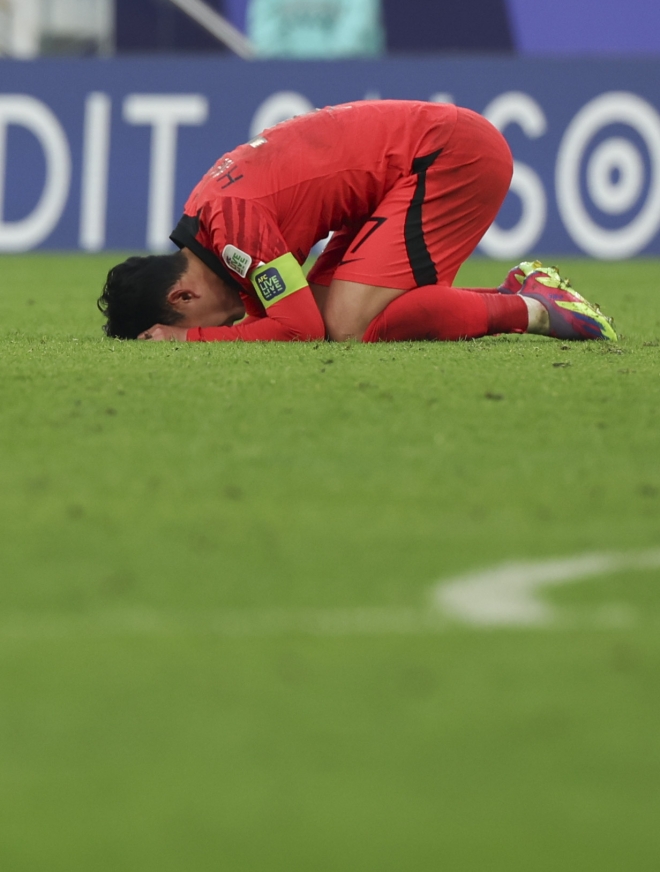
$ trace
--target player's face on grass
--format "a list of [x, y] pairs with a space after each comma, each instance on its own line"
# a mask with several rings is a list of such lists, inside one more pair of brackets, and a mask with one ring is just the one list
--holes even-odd
[[188, 262], [188, 268], [168, 293], [168, 301], [182, 318], [176, 324], [180, 327], [206, 327], [230, 325], [242, 318], [245, 312], [240, 296], [188, 249], [183, 249]]

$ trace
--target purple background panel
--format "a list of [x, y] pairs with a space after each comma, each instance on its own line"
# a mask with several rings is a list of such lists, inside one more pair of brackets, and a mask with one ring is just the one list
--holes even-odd
[[516, 47], [520, 53], [529, 55], [642, 54], [660, 54], [660, 0], [507, 0], [510, 20]]

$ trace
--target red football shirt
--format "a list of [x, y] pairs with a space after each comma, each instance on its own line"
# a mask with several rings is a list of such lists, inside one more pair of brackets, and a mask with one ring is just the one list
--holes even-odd
[[404, 101], [367, 101], [330, 107], [282, 123], [221, 157], [194, 189], [185, 206], [184, 215], [170, 238], [179, 246], [188, 248], [224, 279], [239, 288], [250, 318], [234, 327], [196, 328], [188, 332], [188, 339], [306, 339], [324, 335], [319, 313], [302, 273], [297, 274], [314, 244], [332, 231], [361, 226], [397, 181], [410, 174], [414, 157], [444, 148], [456, 124], [457, 110], [454, 105]]

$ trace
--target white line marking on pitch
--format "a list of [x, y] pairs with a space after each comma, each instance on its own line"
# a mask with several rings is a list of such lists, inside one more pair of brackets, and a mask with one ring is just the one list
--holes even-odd
[[[558, 616], [554, 609], [535, 597], [540, 589], [628, 569], [639, 570], [660, 567], [660, 549], [640, 552], [589, 554], [567, 558], [526, 562], [512, 562], [439, 582], [432, 587], [430, 603], [425, 607], [377, 607], [302, 609], [173, 611], [136, 607], [92, 611], [75, 615], [55, 615], [27, 613], [5, 614], [0, 620], [0, 639], [24, 641], [77, 637], [94, 638], [120, 635], [162, 637], [177, 635], [210, 635], [233, 638], [275, 636], [296, 633], [321, 637], [412, 634], [442, 632], [454, 621], [474, 627], [551, 626]], [[614, 627], [630, 624], [631, 612], [624, 607], [613, 605], [596, 609], [587, 624]]]
[[589, 554], [568, 558], [527, 562], [513, 562], [439, 583], [433, 588], [432, 601], [443, 613], [459, 621], [476, 626], [537, 626], [551, 624], [557, 617], [554, 608], [534, 597], [540, 588], [562, 585], [591, 577], [600, 576], [626, 569], [644, 569], [660, 567], [660, 549], [642, 552]]
[[76, 615], [37, 615], [26, 613], [7, 614], [0, 622], [0, 638], [21, 641], [77, 637], [92, 638], [122, 635], [164, 637], [179, 635], [204, 635], [238, 638], [276, 636], [296, 633], [320, 637], [380, 635], [404, 635], [438, 631], [448, 624], [437, 609], [396, 607], [302, 609], [173, 611], [136, 607], [83, 613]]

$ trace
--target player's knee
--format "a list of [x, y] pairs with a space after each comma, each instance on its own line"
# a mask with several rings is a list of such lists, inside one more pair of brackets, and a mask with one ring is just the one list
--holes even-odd
[[359, 324], [353, 322], [337, 313], [329, 312], [326, 316], [326, 328], [327, 334], [331, 340], [339, 342], [350, 340], [352, 339], [361, 340], [365, 329]]

